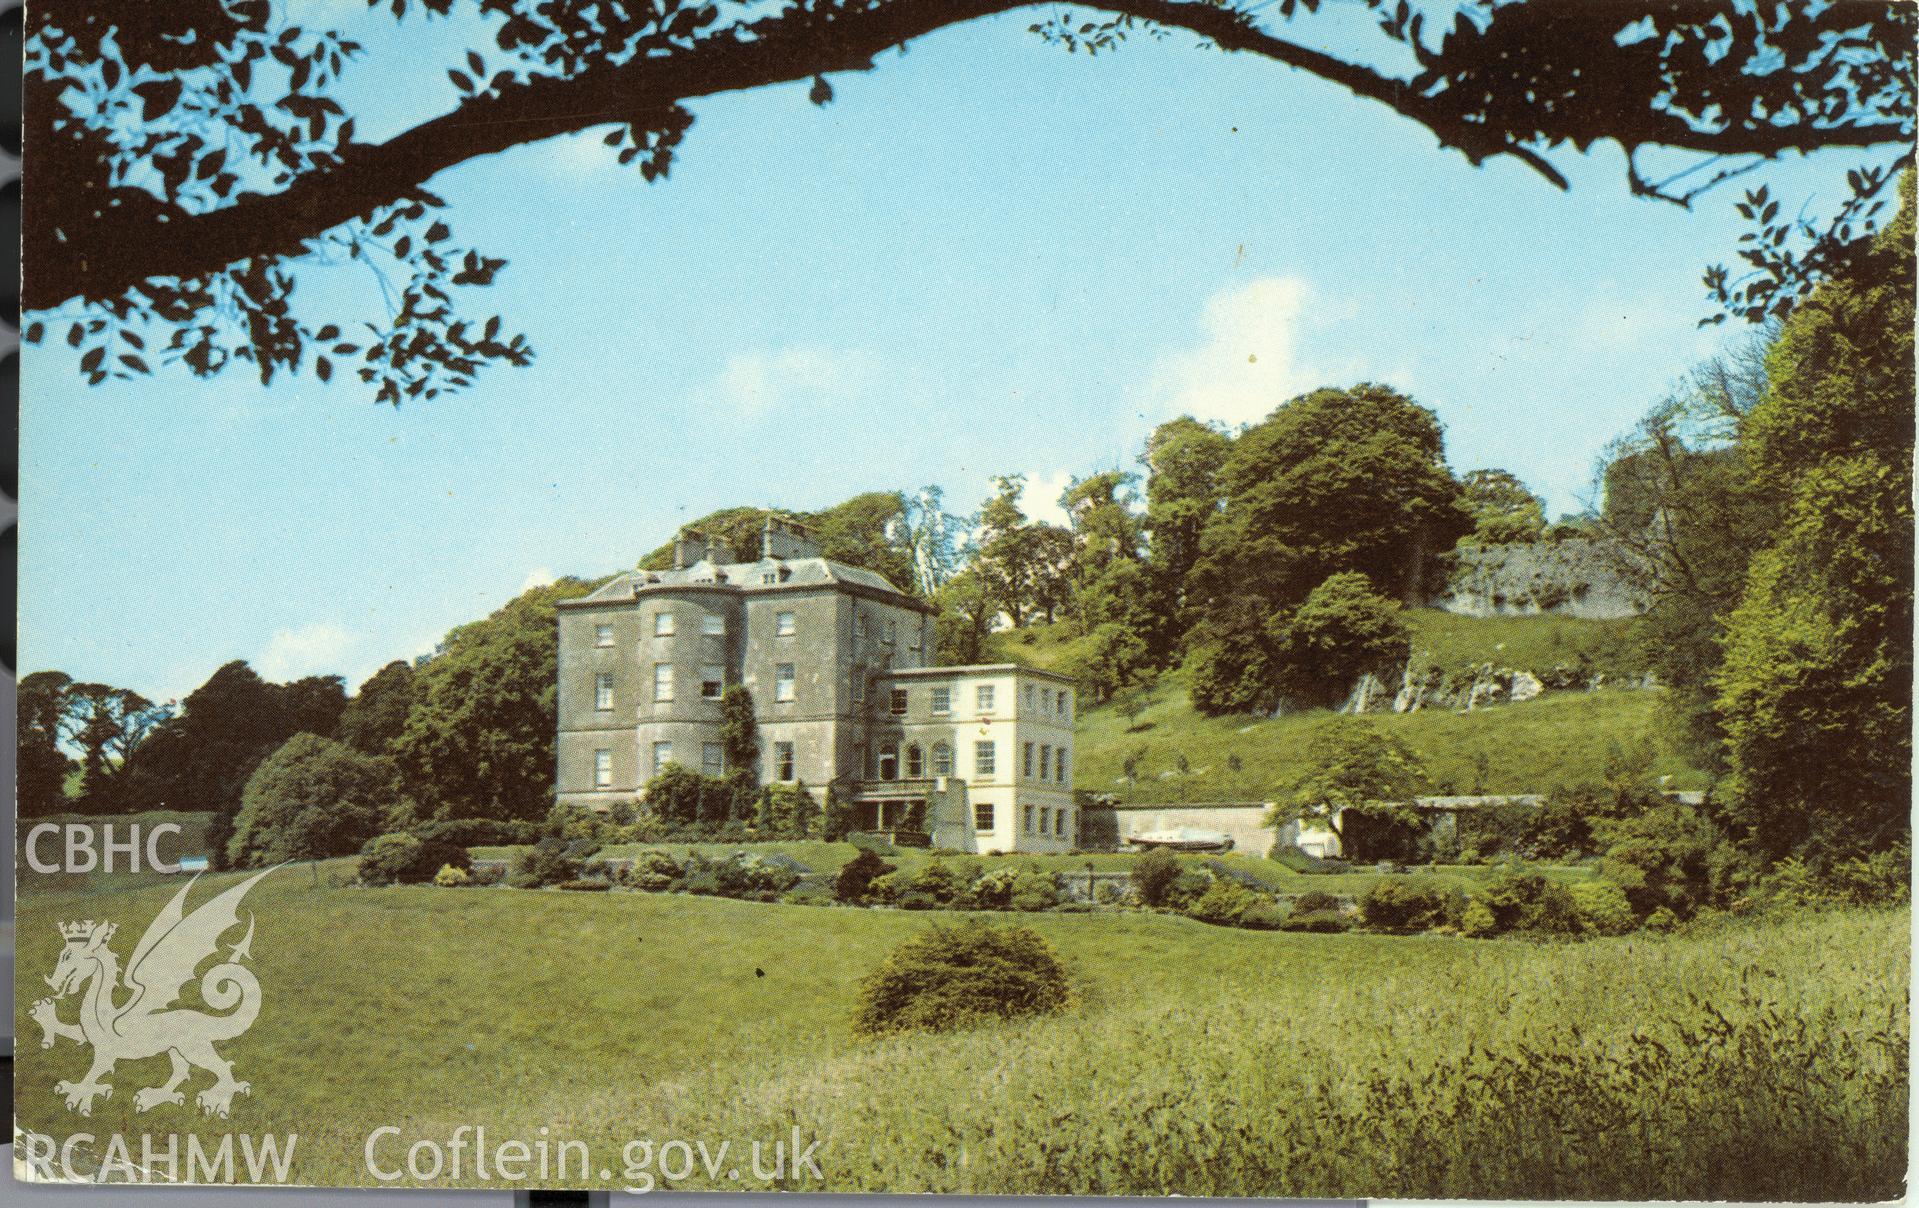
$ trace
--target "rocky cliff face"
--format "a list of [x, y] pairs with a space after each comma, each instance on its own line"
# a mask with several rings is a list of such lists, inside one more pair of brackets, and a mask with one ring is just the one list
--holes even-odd
[[1447, 612], [1476, 617], [1553, 613], [1589, 619], [1619, 619], [1643, 614], [1648, 602], [1622, 572], [1613, 550], [1595, 539], [1571, 538], [1562, 540], [1503, 546], [1462, 546], [1449, 555], [1450, 571], [1444, 590], [1432, 603]]
[[1407, 713], [1429, 708], [1468, 712], [1496, 704], [1530, 701], [1552, 692], [1591, 691], [1607, 686], [1648, 689], [1659, 686], [1650, 672], [1626, 681], [1608, 680], [1607, 675], [1565, 662], [1542, 671], [1504, 667], [1489, 662], [1450, 671], [1433, 665], [1410, 662], [1402, 669], [1383, 676], [1371, 673], [1361, 676], [1340, 711], [1348, 713], [1390, 712]]

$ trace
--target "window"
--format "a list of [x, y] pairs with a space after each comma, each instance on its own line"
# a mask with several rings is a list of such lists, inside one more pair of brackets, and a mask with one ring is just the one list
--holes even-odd
[[896, 634], [896, 622], [892, 620], [887, 620], [884, 625], [884, 641], [888, 643], [895, 643], [897, 639]]
[[725, 617], [721, 614], [709, 613], [702, 616], [702, 634], [706, 636], [724, 636], [726, 631]]
[[924, 775], [924, 760], [921, 748], [917, 745], [909, 745], [906, 749], [906, 767], [905, 774], [908, 779], [921, 779]]
[[795, 614], [791, 611], [781, 611], [776, 613], [775, 622], [775, 628], [776, 636], [785, 637], [794, 636], [796, 632], [796, 621]]
[[1056, 781], [1064, 785], [1068, 779], [1068, 756], [1065, 748], [1061, 748], [1057, 753], [1055, 764]]
[[778, 581], [778, 577], [776, 572], [768, 571], [761, 574], [760, 582], [764, 585], [775, 585]]
[[995, 775], [996, 765], [996, 743], [990, 740], [976, 742], [974, 746], [975, 760], [975, 775], [982, 777]]
[[595, 709], [601, 711], [609, 711], [613, 708], [614, 700], [613, 675], [609, 673], [598, 673], [595, 678]]
[[856, 636], [860, 638], [864, 638], [868, 636], [868, 617], [863, 613], [857, 615], [856, 620]]
[[783, 663], [776, 666], [774, 698], [776, 702], [793, 702], [796, 698], [796, 677], [794, 664]]
[[936, 742], [933, 748], [933, 772], [935, 776], [949, 776], [953, 774], [952, 749], [944, 742]]
[[674, 613], [662, 611], [655, 614], [654, 621], [654, 636], [659, 637], [669, 637], [674, 635], [675, 631]]
[[775, 742], [774, 747], [775, 777], [777, 781], [790, 782], [795, 779], [795, 761], [794, 744], [790, 742]]
[[604, 648], [611, 647], [615, 644], [614, 637], [614, 627], [610, 624], [600, 624], [595, 626], [595, 645]]
[[994, 806], [990, 803], [976, 803], [975, 808], [975, 823], [977, 831], [990, 831], [994, 829], [995, 820], [994, 815]]
[[880, 746], [877, 757], [877, 778], [884, 781], [891, 781], [898, 778], [898, 749], [897, 744], [889, 742]]
[[597, 749], [594, 753], [594, 777], [593, 781], [595, 789], [609, 789], [612, 785], [612, 753], [610, 749]]
[[856, 665], [853, 669], [850, 687], [851, 691], [851, 702], [857, 708], [864, 704], [865, 696], [865, 677], [864, 668]]
[[1031, 835], [1035, 829], [1035, 808], [1029, 804], [1023, 808], [1023, 830]]
[[722, 743], [707, 742], [702, 744], [701, 770], [704, 775], [711, 777], [721, 777], [724, 772], [724, 753]]
[[1032, 778], [1034, 769], [1034, 743], [1028, 742], [1023, 744], [1022, 773], [1023, 777]]
[[1052, 749], [1050, 745], [1043, 744], [1040, 749], [1039, 779], [1043, 781], [1050, 778]]
[[700, 667], [701, 695], [703, 699], [717, 699], [721, 697], [724, 685], [723, 670], [721, 666], [708, 664]]
[[653, 744], [653, 773], [657, 775], [673, 762], [673, 750], [671, 741], [658, 741]]
[[890, 711], [893, 716], [904, 716], [908, 710], [908, 691], [904, 689], [892, 689], [890, 695]]
[[1069, 699], [1067, 690], [1060, 690], [1057, 694], [1057, 711], [1060, 717], [1063, 719], [1069, 716]]
[[653, 691], [653, 699], [657, 702], [671, 702], [674, 698], [673, 664], [662, 662], [654, 664]]
[[1054, 822], [1054, 836], [1063, 837], [1066, 833], [1067, 811], [1063, 807], [1055, 811]]
[[946, 716], [951, 714], [951, 690], [947, 687], [936, 687], [931, 690], [931, 712], [936, 716]]
[[1033, 684], [1028, 684], [1024, 686], [1023, 693], [1024, 707], [1029, 711], [1035, 709], [1035, 694], [1036, 690]]
[[976, 710], [981, 713], [992, 712], [995, 707], [995, 687], [991, 685], [978, 685], [976, 689]]

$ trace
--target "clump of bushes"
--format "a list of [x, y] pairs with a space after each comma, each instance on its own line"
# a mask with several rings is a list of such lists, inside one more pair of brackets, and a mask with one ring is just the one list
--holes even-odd
[[1601, 880], [1576, 883], [1568, 887], [1582, 931], [1589, 935], [1610, 936], [1627, 934], [1637, 927], [1638, 921], [1623, 890], [1611, 882]]
[[1217, 877], [1188, 908], [1187, 913], [1198, 920], [1216, 925], [1262, 930], [1276, 930], [1283, 921], [1275, 905], [1263, 895], [1250, 889], [1235, 878]]
[[773, 902], [800, 880], [800, 873], [747, 852], [737, 852], [715, 860], [691, 852], [681, 867], [681, 886], [687, 893], [752, 901]]
[[610, 887], [610, 883], [604, 879], [584, 878], [560, 882], [556, 887], [561, 890], [568, 891], [607, 891]]
[[873, 881], [895, 871], [895, 866], [888, 863], [872, 850], [861, 848], [858, 855], [841, 868], [835, 882], [835, 895], [840, 902], [858, 905], [867, 902]]
[[981, 909], [1030, 912], [1047, 910], [1057, 906], [1060, 900], [1058, 888], [1052, 876], [1034, 867], [1002, 866], [988, 871], [975, 880], [969, 888], [966, 899], [968, 904]]
[[1366, 928], [1397, 934], [1407, 934], [1459, 923], [1465, 908], [1464, 895], [1429, 877], [1381, 880], [1370, 888], [1360, 901], [1360, 914]]
[[1461, 919], [1461, 932], [1471, 936], [1491, 936], [1518, 932], [1545, 935], [1577, 935], [1582, 928], [1579, 912], [1567, 887], [1536, 872], [1508, 869], [1500, 870], [1468, 903]]
[[862, 983], [853, 1025], [858, 1033], [875, 1035], [917, 1030], [944, 1031], [999, 1020], [1062, 1012], [1073, 1003], [1073, 991], [1066, 965], [1051, 944], [1029, 928], [971, 921], [954, 926], [936, 925], [900, 944]]
[[580, 879], [586, 859], [598, 846], [589, 840], [569, 840], [549, 835], [531, 847], [515, 854], [507, 884], [516, 888], [537, 888]]
[[362, 883], [377, 886], [405, 883], [421, 883], [434, 879], [441, 866], [452, 866], [462, 871], [470, 869], [472, 861], [464, 848], [436, 840], [428, 841], [402, 832], [378, 836], [368, 841], [362, 849], [357, 872]]
[[447, 864], [442, 866], [433, 879], [435, 884], [444, 888], [462, 887], [468, 885], [472, 879], [467, 871], [451, 864]]
[[682, 877], [682, 867], [671, 856], [664, 852], [648, 850], [639, 853], [622, 875], [624, 882], [633, 888], [648, 892], [665, 892], [678, 884]]

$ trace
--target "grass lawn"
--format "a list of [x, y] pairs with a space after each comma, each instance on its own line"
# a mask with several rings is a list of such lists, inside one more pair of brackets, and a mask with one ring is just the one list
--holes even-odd
[[[1532, 702], [1496, 706], [1466, 714], [1443, 710], [1369, 715], [1378, 725], [1398, 735], [1422, 757], [1436, 792], [1526, 793], [1597, 779], [1614, 747], [1650, 750], [1656, 775], [1670, 776], [1675, 788], [1702, 788], [1708, 781], [1667, 742], [1669, 728], [1658, 714], [1659, 692], [1622, 688], [1552, 694]], [[1190, 705], [1184, 669], [1162, 675], [1145, 710], [1130, 723], [1110, 705], [1082, 709], [1076, 726], [1075, 785], [1131, 802], [1166, 803], [1272, 799], [1292, 782], [1310, 729], [1329, 714], [1318, 711], [1277, 718], [1200, 716]], [[1596, 621], [1557, 616], [1465, 618], [1429, 608], [1407, 612], [1415, 661], [1452, 670], [1488, 663], [1543, 672], [1557, 664], [1581, 661], [1616, 684], [1634, 680], [1645, 670], [1628, 621]], [[1064, 624], [991, 634], [986, 658], [1069, 672], [1082, 644]]]
[[[1564, 944], [1241, 932], [1145, 913], [1016, 916], [1056, 943], [1075, 971], [1080, 1002], [1068, 1016], [945, 1036], [860, 1041], [848, 1027], [858, 982], [895, 944], [943, 916], [649, 895], [333, 886], [344, 865], [270, 875], [249, 897], [264, 1007], [252, 1030], [222, 1047], [254, 1089], [225, 1122], [166, 1107], [136, 1116], [131, 1093], [164, 1075], [163, 1061], [130, 1062], [110, 1078], [118, 1091], [82, 1123], [50, 1091], [83, 1071], [84, 1055], [68, 1041], [44, 1051], [27, 1012], [59, 948], [56, 920], [111, 916], [124, 953], [174, 886], [135, 886], [111, 900], [28, 885], [19, 914], [17, 1126], [41, 1132], [298, 1132], [297, 1181], [367, 1182], [362, 1149], [373, 1125], [398, 1124], [409, 1142], [483, 1124], [491, 1138], [578, 1137], [616, 1174], [626, 1139], [819, 1139], [825, 1190], [1286, 1195], [1688, 1198], [1888, 1198], [1905, 1168], [1908, 912], [1836, 913], [1679, 936]], [[236, 874], [203, 877], [196, 900]], [[680, 1186], [730, 1186], [699, 1174]]]

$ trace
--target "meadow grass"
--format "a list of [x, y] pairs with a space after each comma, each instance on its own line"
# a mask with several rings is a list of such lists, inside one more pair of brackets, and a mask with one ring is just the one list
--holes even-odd
[[[1550, 945], [1435, 937], [1250, 933], [1145, 913], [1018, 916], [1053, 941], [1073, 967], [1080, 1001], [1068, 1015], [957, 1034], [862, 1042], [850, 1030], [858, 982], [903, 938], [948, 915], [758, 904], [670, 895], [339, 887], [340, 861], [315, 876], [292, 868], [265, 879], [247, 899], [258, 920], [252, 957], [266, 998], [254, 1029], [223, 1047], [253, 1090], [223, 1122], [171, 1107], [136, 1116], [131, 1092], [161, 1079], [164, 1061], [127, 1063], [89, 1121], [66, 1113], [50, 1086], [83, 1070], [86, 1056], [68, 1041], [43, 1051], [28, 1011], [59, 948], [58, 919], [102, 916], [97, 895], [30, 888], [19, 902], [17, 1125], [43, 1133], [298, 1132], [298, 1181], [365, 1183], [364, 1137], [379, 1123], [443, 1140], [459, 1125], [484, 1125], [492, 1138], [578, 1137], [615, 1173], [628, 1138], [819, 1138], [826, 1190], [1373, 1196], [1883, 1199], [1896, 1194], [1905, 1166], [1908, 912], [1822, 914], [1688, 935]], [[110, 901], [124, 952], [174, 886], [133, 886]], [[233, 877], [203, 877], [195, 900]]]

